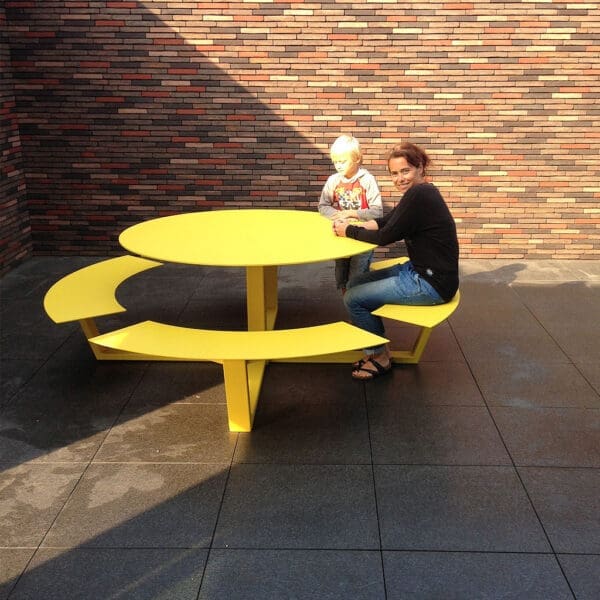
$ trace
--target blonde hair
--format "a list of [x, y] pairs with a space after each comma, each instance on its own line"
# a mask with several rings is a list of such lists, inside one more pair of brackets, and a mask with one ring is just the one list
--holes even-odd
[[348, 154], [359, 164], [362, 162], [362, 154], [359, 141], [354, 137], [350, 135], [342, 134], [335, 140], [330, 149], [330, 157]]

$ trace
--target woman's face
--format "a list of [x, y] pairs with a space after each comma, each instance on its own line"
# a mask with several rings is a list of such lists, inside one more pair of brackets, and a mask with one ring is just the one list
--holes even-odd
[[423, 171], [421, 167], [415, 167], [407, 162], [407, 160], [403, 157], [394, 157], [389, 160], [388, 165], [389, 172], [393, 183], [397, 190], [403, 194], [411, 187], [424, 181], [423, 175]]

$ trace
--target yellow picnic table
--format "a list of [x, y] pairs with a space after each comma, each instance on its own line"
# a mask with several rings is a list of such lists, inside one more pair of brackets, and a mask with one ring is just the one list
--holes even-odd
[[130, 252], [147, 258], [169, 262], [225, 267], [246, 267], [248, 331], [273, 329], [277, 311], [277, 266], [317, 262], [354, 255], [371, 250], [373, 245], [346, 238], [337, 237], [333, 234], [330, 221], [313, 212], [290, 210], [258, 209], [242, 209], [187, 213], [164, 217], [139, 223], [123, 231], [119, 238], [120, 244]]
[[[265, 368], [269, 361], [349, 362], [362, 357], [360, 349], [385, 343], [389, 340], [344, 322], [282, 330], [274, 329], [277, 312], [277, 279], [279, 266], [318, 262], [350, 256], [371, 250], [373, 245], [334, 235], [329, 221], [315, 212], [280, 210], [247, 209], [186, 213], [141, 222], [123, 231], [119, 239], [122, 246], [133, 254], [109, 259], [83, 268], [62, 278], [45, 294], [44, 305], [47, 313], [57, 323], [79, 321], [97, 360], [155, 360], [212, 361], [222, 364], [230, 431], [251, 431]], [[159, 261], [221, 267], [246, 267], [248, 331], [225, 331], [198, 329], [147, 321], [102, 334], [98, 330], [94, 318], [126, 310], [116, 301], [115, 292], [119, 284], [136, 273], [162, 266]], [[459, 303], [459, 293], [447, 304], [429, 307], [386, 305], [374, 312], [380, 316], [417, 325], [421, 331], [412, 351], [392, 351], [394, 362], [418, 363], [432, 328], [447, 318]], [[387, 267], [387, 260], [373, 268]]]
[[[250, 209], [178, 214], [142, 222], [123, 231], [119, 239], [122, 246], [137, 256], [121, 256], [86, 267], [61, 279], [46, 294], [44, 304], [47, 312], [56, 322], [79, 321], [97, 360], [163, 360], [212, 361], [222, 364], [230, 431], [251, 431], [265, 368], [270, 360], [300, 359], [316, 356], [331, 356], [386, 342], [385, 338], [370, 333], [344, 322], [282, 330], [274, 329], [277, 310], [277, 286], [278, 266], [324, 261], [369, 251], [373, 245], [334, 236], [330, 222], [315, 212]], [[98, 331], [94, 318], [125, 310], [115, 299], [116, 287], [129, 276], [162, 265], [156, 260], [187, 264], [246, 268], [248, 331], [225, 331], [198, 329], [147, 321], [102, 334]]]

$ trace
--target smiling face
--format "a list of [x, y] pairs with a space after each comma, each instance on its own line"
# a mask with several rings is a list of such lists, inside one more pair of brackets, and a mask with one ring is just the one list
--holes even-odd
[[389, 172], [393, 183], [397, 190], [403, 194], [413, 186], [424, 182], [423, 171], [423, 167], [416, 167], [412, 165], [403, 157], [394, 157], [389, 159], [388, 166]]
[[354, 176], [358, 170], [359, 166], [359, 163], [351, 152], [344, 152], [346, 153], [332, 154], [331, 157], [332, 163], [339, 174], [348, 179]]

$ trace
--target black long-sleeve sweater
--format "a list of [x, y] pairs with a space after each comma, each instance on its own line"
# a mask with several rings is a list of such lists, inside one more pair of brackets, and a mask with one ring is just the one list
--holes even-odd
[[404, 239], [406, 243], [409, 257], [417, 273], [432, 285], [445, 301], [450, 301], [457, 291], [459, 282], [458, 271], [459, 248], [455, 222], [440, 192], [432, 183], [421, 183], [408, 189], [396, 207], [387, 215], [376, 220], [379, 230], [369, 230], [359, 226], [349, 225], [346, 231], [347, 237], [383, 246]]

